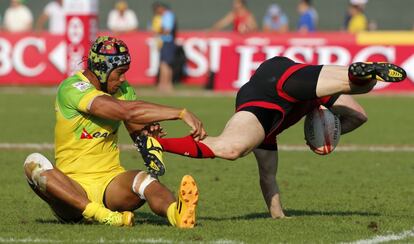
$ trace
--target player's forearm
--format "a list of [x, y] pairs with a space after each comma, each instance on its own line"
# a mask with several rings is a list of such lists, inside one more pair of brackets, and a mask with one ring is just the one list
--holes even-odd
[[274, 180], [274, 176], [273, 175], [273, 179], [263, 179], [261, 176], [260, 180], [260, 184], [262, 192], [262, 194], [267, 205], [269, 209], [270, 209], [272, 201], [272, 197], [277, 194], [279, 194], [279, 189], [275, 179]]
[[162, 121], [169, 120], [175, 120], [180, 118], [180, 114], [183, 109], [156, 104], [149, 103], [141, 101], [133, 101], [135, 102], [130, 102], [126, 105], [128, 112], [128, 117], [127, 121], [132, 123], [145, 124]]
[[276, 181], [273, 176], [273, 179], [262, 179], [261, 177], [260, 183], [262, 191], [263, 196], [265, 200], [267, 206], [272, 218], [281, 218], [285, 217], [282, 206], [280, 198], [280, 193], [279, 188]]
[[285, 214], [284, 214], [280, 198], [280, 194], [278, 193], [271, 197], [271, 203], [269, 207], [269, 211], [271, 215], [272, 218], [284, 218], [285, 216]]
[[360, 115], [362, 116], [342, 116], [340, 117], [341, 125], [341, 134], [345, 134], [354, 130], [359, 127], [367, 121], [367, 118], [368, 117]]
[[341, 134], [344, 134], [354, 130], [363, 124], [367, 121], [367, 115], [365, 111], [362, 106], [358, 103], [349, 95], [341, 95], [333, 105], [330, 110], [336, 115], [339, 116], [341, 123]]

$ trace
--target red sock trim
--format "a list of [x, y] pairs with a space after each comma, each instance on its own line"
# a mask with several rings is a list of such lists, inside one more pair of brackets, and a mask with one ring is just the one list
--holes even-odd
[[164, 151], [172, 153], [190, 157], [195, 158], [213, 158], [215, 157], [214, 153], [208, 146], [201, 142], [196, 142], [191, 135], [181, 138], [157, 138], [157, 139], [163, 148]]

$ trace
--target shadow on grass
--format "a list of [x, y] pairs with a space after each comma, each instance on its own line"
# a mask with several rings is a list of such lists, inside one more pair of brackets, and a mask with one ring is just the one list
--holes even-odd
[[139, 212], [135, 212], [135, 224], [137, 225], [146, 224], [151, 225], [164, 226], [169, 225], [169, 223], [167, 219], [156, 215], [152, 213], [141, 212], [137, 211]]
[[[160, 226], [169, 225], [169, 224], [167, 219], [156, 215], [151, 213], [139, 212], [135, 212], [135, 225], [147, 224], [152, 225]], [[43, 219], [37, 218], [39, 219], [35, 219], [35, 222], [41, 224], [65, 224], [69, 225], [74, 224], [80, 224], [87, 225], [100, 224], [98, 223], [94, 223], [81, 220], [80, 222], [76, 223], [65, 223], [60, 221], [56, 219]]]
[[[365, 212], [355, 211], [321, 211], [301, 210], [297, 210], [292, 209], [288, 210], [285, 210], [285, 214], [288, 216], [294, 217], [303, 216], [380, 216], [380, 214], [378, 213]], [[271, 215], [267, 212], [263, 212], [261, 213], [254, 213], [248, 214], [241, 216], [228, 217], [224, 218], [214, 217], [199, 217], [199, 219], [204, 220], [222, 221], [231, 220], [241, 220], [262, 219], [269, 218]]]
[[41, 224], [61, 224], [63, 223], [55, 219], [35, 219], [35, 222]]
[[[301, 210], [290, 209], [285, 211], [286, 215], [291, 217], [308, 216], [380, 216], [379, 213], [366, 212], [354, 211], [323, 211]], [[164, 218], [151, 213], [141, 212], [135, 212], [135, 225], [140, 225], [145, 224], [157, 226], [169, 226], [168, 219]], [[269, 213], [265, 212], [260, 213], [252, 213], [240, 216], [226, 217], [198, 217], [199, 220], [224, 221], [233, 220], [245, 220], [262, 219], [266, 219], [270, 217]], [[74, 224], [72, 223], [63, 223], [55, 219], [36, 219], [35, 222], [42, 224]], [[90, 223], [82, 222], [79, 224], [92, 224]]]

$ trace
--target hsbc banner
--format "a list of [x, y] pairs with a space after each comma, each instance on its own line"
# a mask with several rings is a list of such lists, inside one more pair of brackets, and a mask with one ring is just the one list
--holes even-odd
[[[270, 34], [240, 35], [231, 33], [181, 32], [177, 40], [184, 48], [188, 60], [186, 69], [188, 76], [183, 82], [191, 84], [205, 84], [211, 71], [215, 73], [214, 89], [220, 91], [227, 91], [236, 90], [247, 81], [251, 75], [261, 62], [276, 55], [286, 56], [300, 62], [304, 62], [312, 64], [327, 64], [346, 65], [358, 61], [386, 61], [393, 62], [405, 68], [408, 74], [408, 79], [400, 83], [382, 83], [377, 85], [376, 90], [381, 91], [414, 91], [414, 39], [412, 45], [405, 43], [400, 45], [396, 44], [391, 45], [383, 44], [370, 45], [366, 43], [358, 43], [357, 36], [344, 33], [321, 33], [309, 35], [293, 34], [274, 35]], [[67, 46], [64, 36], [54, 36], [46, 34], [20, 35], [3, 33], [0, 37], [0, 84], [45, 84], [50, 85], [57, 84], [66, 77], [67, 64], [66, 59]], [[131, 67], [127, 74], [127, 79], [133, 84], [153, 84], [158, 71], [159, 57], [156, 40], [148, 32], [137, 32], [123, 35], [118, 37], [127, 43], [131, 52], [132, 62]], [[77, 62], [82, 63], [80, 55]]]
[[3, 32], [0, 36], [0, 84], [4, 85], [19, 84], [29, 85], [44, 84], [50, 85], [57, 84], [63, 79], [66, 72], [66, 44], [63, 37], [45, 34], [37, 35], [7, 34]]

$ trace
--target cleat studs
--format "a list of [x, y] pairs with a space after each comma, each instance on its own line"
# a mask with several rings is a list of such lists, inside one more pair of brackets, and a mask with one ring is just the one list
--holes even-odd
[[191, 189], [188, 193], [188, 194], [192, 194], [192, 190]]
[[181, 192], [182, 196], [186, 195], [186, 193], [183, 189]]

